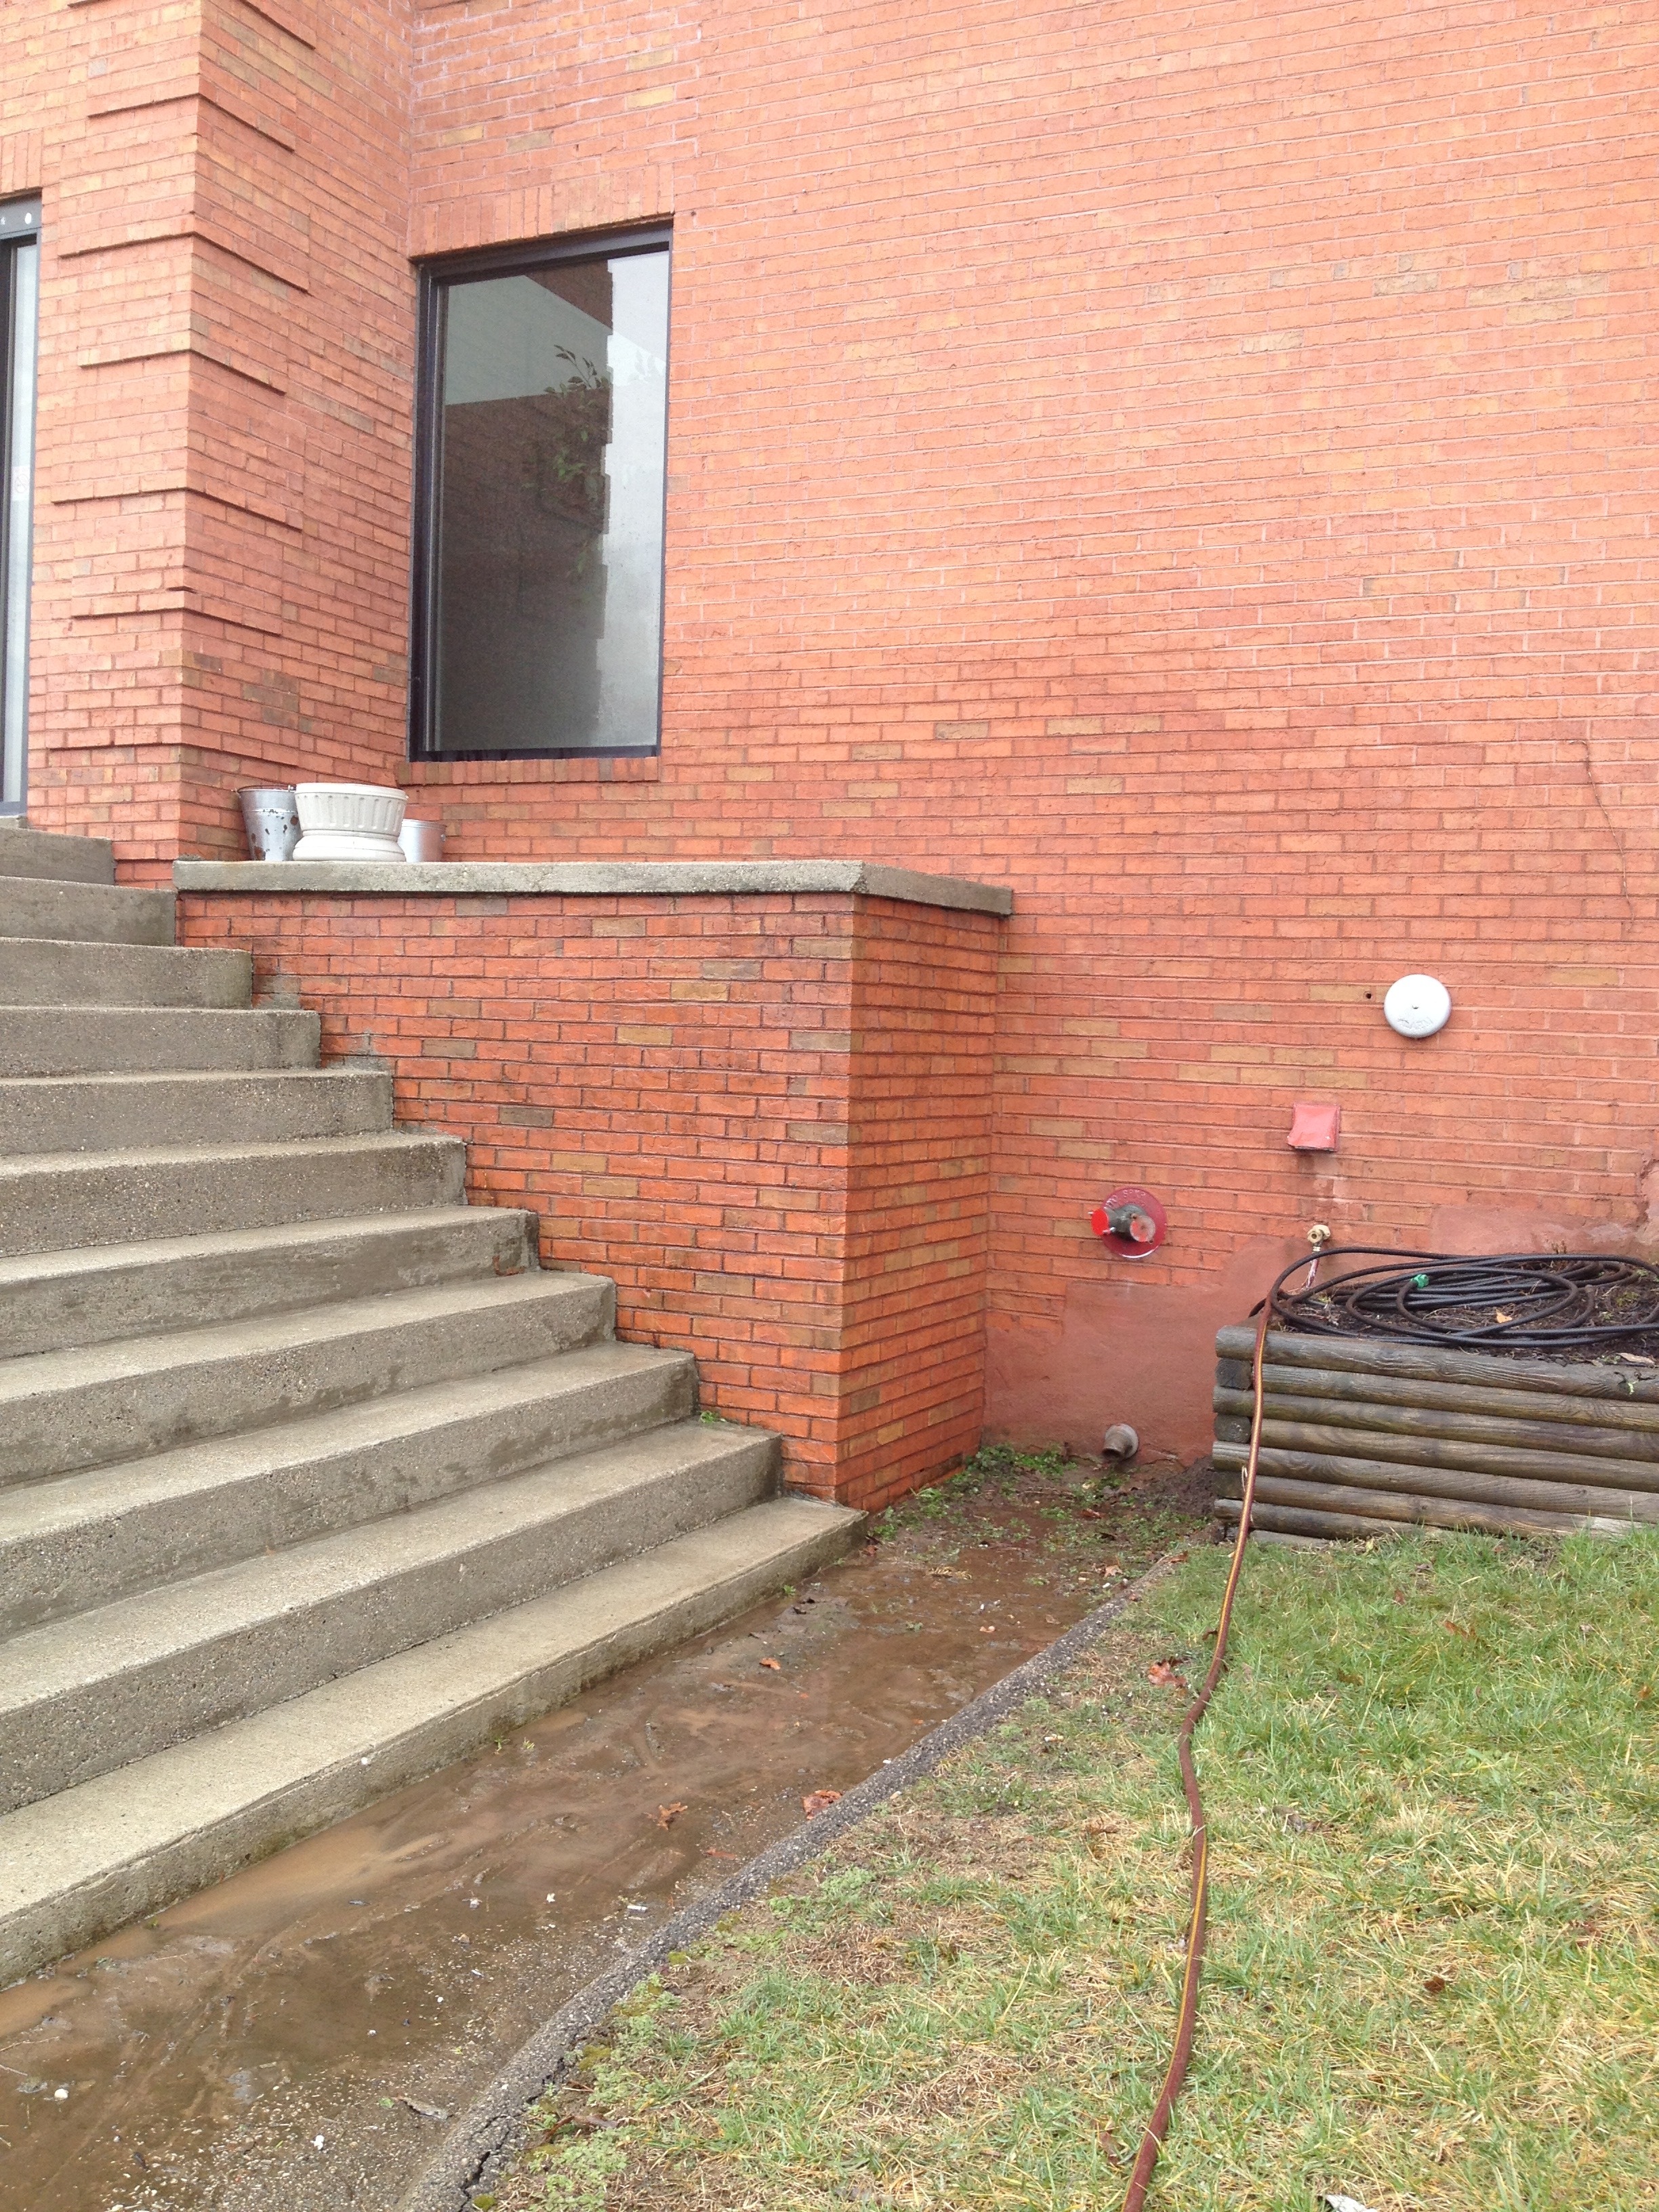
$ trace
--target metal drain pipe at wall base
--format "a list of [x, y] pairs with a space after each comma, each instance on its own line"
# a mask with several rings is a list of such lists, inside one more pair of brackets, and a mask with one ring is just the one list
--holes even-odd
[[521, 2145], [526, 2110], [546, 2088], [556, 2086], [611, 2012], [671, 1957], [705, 1935], [720, 1917], [764, 1893], [772, 1884], [818, 1856], [903, 1789], [932, 1773], [954, 1752], [982, 1736], [1097, 1642], [1175, 1564], [1185, 1549], [1158, 1560], [1137, 1581], [1090, 1613], [874, 1774], [677, 1914], [628, 1957], [591, 1982], [528, 2039], [447, 2133], [436, 2152], [396, 2205], [396, 2212], [471, 2212], [471, 2193], [495, 2177]]

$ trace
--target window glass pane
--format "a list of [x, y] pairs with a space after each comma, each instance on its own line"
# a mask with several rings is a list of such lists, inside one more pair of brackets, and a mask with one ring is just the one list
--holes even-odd
[[669, 254], [660, 250], [549, 265], [512, 275], [449, 282], [446, 291], [439, 434], [435, 623], [436, 746], [445, 751], [512, 751], [652, 747], [658, 742]]
[[0, 210], [0, 811], [17, 812], [25, 798], [32, 534], [33, 421], [39, 247], [39, 203], [11, 204]]

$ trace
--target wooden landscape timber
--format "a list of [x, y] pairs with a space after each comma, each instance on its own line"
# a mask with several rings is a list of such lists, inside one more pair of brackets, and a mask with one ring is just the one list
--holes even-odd
[[[1254, 1523], [1268, 1533], [1352, 1538], [1388, 1532], [1404, 1523], [1498, 1534], [1540, 1534], [1585, 1529], [1612, 1536], [1659, 1522], [1659, 1375], [1636, 1376], [1614, 1367], [1513, 1360], [1493, 1354], [1271, 1332], [1265, 1348], [1263, 1418]], [[1241, 1477], [1246, 1465], [1254, 1400], [1249, 1380], [1255, 1329], [1239, 1325], [1218, 1333], [1214, 1460], [1218, 1469]], [[1241, 1510], [1237, 1494], [1216, 1500], [1219, 1517], [1236, 1523]]]

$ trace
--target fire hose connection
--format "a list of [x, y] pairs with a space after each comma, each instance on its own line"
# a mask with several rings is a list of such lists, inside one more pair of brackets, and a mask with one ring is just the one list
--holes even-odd
[[1152, 1192], [1138, 1187], [1123, 1187], [1109, 1193], [1103, 1202], [1091, 1212], [1090, 1224], [1109, 1252], [1119, 1258], [1138, 1259], [1148, 1256], [1163, 1244], [1168, 1233], [1167, 1214], [1162, 1203]]

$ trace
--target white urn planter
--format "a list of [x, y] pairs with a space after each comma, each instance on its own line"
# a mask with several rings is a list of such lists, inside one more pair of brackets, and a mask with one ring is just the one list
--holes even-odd
[[404, 793], [395, 788], [360, 784], [299, 783], [295, 789], [301, 835], [292, 855], [295, 860], [407, 863], [398, 838], [407, 802]]

